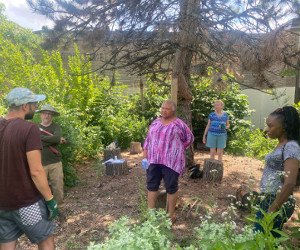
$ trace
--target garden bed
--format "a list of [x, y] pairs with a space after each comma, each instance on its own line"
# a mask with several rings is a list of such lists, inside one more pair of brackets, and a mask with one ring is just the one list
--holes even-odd
[[[130, 168], [129, 174], [118, 176], [106, 176], [102, 174], [101, 164], [88, 162], [77, 167], [77, 171], [80, 179], [78, 186], [68, 189], [66, 193], [65, 204], [66, 219], [63, 221], [58, 221], [58, 226], [55, 237], [58, 249], [85, 249], [91, 241], [99, 242], [104, 240], [108, 235], [108, 226], [117, 219], [125, 215], [136, 220], [140, 217], [142, 204], [140, 197], [143, 192], [145, 193], [145, 172], [140, 166], [142, 155], [131, 155], [127, 152], [123, 152], [122, 157], [126, 159]], [[237, 189], [242, 183], [250, 184], [257, 189], [262, 172], [263, 164], [261, 161], [245, 157], [239, 157], [228, 155], [224, 155], [224, 176], [221, 184], [212, 184], [206, 183], [201, 179], [191, 180], [186, 172], [180, 180], [180, 197], [177, 207], [177, 220], [172, 229], [175, 236], [176, 241], [182, 245], [188, 244], [194, 233], [194, 228], [199, 225], [201, 221], [208, 211], [213, 212], [214, 220], [220, 221], [227, 212], [230, 205], [230, 196], [234, 196]], [[25, 237], [22, 238], [17, 249], [27, 250], [35, 249]], [[195, 158], [196, 162], [201, 164], [202, 168], [204, 159], [209, 157], [208, 152], [195, 152]], [[242, 226], [244, 223], [245, 212], [238, 211], [238, 216], [234, 219], [238, 226]], [[297, 200], [297, 204], [300, 205], [299, 192], [296, 194]], [[294, 222], [291, 221], [286, 224], [287, 227]]]

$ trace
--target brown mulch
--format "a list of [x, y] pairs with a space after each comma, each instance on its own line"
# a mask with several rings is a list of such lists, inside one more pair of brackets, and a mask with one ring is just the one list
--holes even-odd
[[[145, 191], [145, 171], [139, 166], [143, 155], [131, 155], [127, 152], [123, 152], [122, 157], [127, 160], [130, 168], [129, 174], [120, 176], [105, 176], [102, 172], [100, 163], [92, 163], [88, 162], [77, 167], [77, 172], [81, 182], [75, 187], [66, 190], [65, 207], [64, 211], [66, 216], [65, 220], [57, 221], [58, 225], [55, 237], [57, 248], [62, 250], [69, 249], [86, 249], [91, 241], [98, 242], [103, 241], [108, 235], [108, 226], [117, 219], [125, 215], [131, 218], [139, 218], [141, 205], [140, 196], [141, 192]], [[209, 211], [213, 211], [214, 214], [221, 216], [223, 212], [227, 211], [231, 201], [228, 196], [235, 195], [236, 190], [243, 183], [250, 184], [257, 190], [262, 171], [263, 163], [258, 160], [245, 157], [240, 157], [228, 155], [224, 155], [224, 175], [221, 183], [216, 184], [206, 183], [201, 179], [190, 179], [186, 172], [180, 180], [180, 197], [177, 206], [177, 220], [172, 230], [178, 242], [184, 242], [193, 236], [194, 228], [199, 225], [203, 216]], [[20, 240], [17, 249], [22, 250], [27, 250], [37, 249], [23, 236]], [[208, 152], [195, 152], [195, 161], [202, 166], [205, 158], [209, 158]], [[243, 224], [245, 212], [238, 212], [238, 216], [234, 220], [239, 224]], [[298, 205], [300, 205], [300, 196], [298, 191], [296, 195]], [[292, 223], [288, 222], [287, 227]]]

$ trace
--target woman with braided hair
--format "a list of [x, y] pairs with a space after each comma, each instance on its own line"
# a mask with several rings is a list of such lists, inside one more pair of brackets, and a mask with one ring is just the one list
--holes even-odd
[[[277, 109], [269, 115], [266, 121], [267, 126], [266, 131], [269, 138], [278, 140], [278, 144], [272, 152], [266, 155], [265, 160], [265, 168], [264, 168], [260, 185], [262, 199], [259, 205], [260, 209], [256, 215], [257, 219], [261, 219], [263, 216], [262, 210], [269, 213], [272, 212], [280, 211], [280, 213], [274, 220], [273, 229], [277, 229], [282, 230], [284, 223], [292, 216], [295, 206], [295, 200], [293, 197], [293, 191], [296, 184], [299, 169], [300, 153], [299, 141], [300, 133], [300, 128], [299, 115], [296, 109], [291, 106], [285, 106], [285, 107]], [[254, 228], [258, 231], [263, 231], [263, 230], [260, 224], [256, 223]], [[273, 237], [279, 237], [281, 235], [272, 230]]]

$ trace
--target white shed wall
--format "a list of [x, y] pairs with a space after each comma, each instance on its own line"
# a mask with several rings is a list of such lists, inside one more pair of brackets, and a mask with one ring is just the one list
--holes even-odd
[[279, 97], [281, 93], [286, 93], [279, 98], [275, 98], [275, 96], [264, 93], [257, 90], [251, 89], [246, 89], [241, 91], [248, 96], [249, 105], [251, 110], [252, 108], [254, 111], [250, 117], [253, 125], [257, 128], [264, 129], [265, 127], [265, 120], [269, 114], [277, 108], [281, 107], [285, 105], [292, 105], [294, 100], [294, 95], [295, 87], [283, 87], [275, 89]]

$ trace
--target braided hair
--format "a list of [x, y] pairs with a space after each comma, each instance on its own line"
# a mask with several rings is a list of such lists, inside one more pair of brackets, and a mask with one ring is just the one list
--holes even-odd
[[279, 118], [282, 125], [286, 132], [287, 140], [294, 140], [298, 142], [299, 145], [300, 137], [300, 122], [299, 115], [296, 109], [292, 106], [285, 106], [277, 109], [270, 114], [270, 115], [274, 115], [278, 117]]

